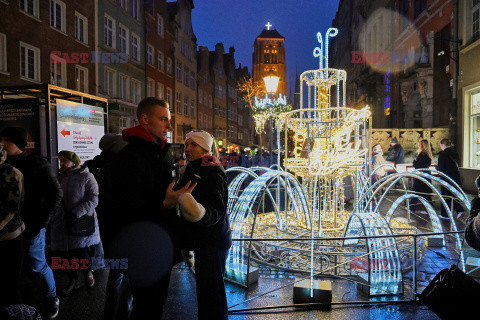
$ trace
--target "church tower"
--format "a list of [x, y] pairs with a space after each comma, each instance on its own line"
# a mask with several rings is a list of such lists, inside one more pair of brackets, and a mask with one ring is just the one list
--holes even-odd
[[279, 34], [277, 30], [270, 28], [273, 26], [269, 23], [267, 23], [266, 27], [256, 39], [254, 43], [253, 62], [253, 81], [262, 85], [264, 85], [263, 78], [269, 75], [274, 75], [280, 77], [277, 92], [277, 97], [279, 93], [287, 97], [286, 65], [285, 60], [285, 49], [284, 44], [285, 38]]

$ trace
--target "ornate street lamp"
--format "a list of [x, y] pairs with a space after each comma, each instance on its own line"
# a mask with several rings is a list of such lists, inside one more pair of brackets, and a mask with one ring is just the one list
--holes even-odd
[[278, 87], [279, 81], [279, 77], [274, 75], [268, 75], [270, 76], [266, 76], [263, 78], [266, 88], [267, 94], [274, 94], [275, 96]]

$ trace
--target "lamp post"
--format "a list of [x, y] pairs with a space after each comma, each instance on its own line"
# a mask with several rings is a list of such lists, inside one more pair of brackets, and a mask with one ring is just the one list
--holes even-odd
[[[269, 74], [263, 78], [265, 85], [267, 94], [266, 94], [268, 98], [270, 94], [274, 100], [275, 99], [278, 86], [279, 82], [279, 77], [273, 74]], [[271, 133], [269, 140], [269, 147], [271, 153], [272, 151], [272, 141], [274, 136], [273, 133], [273, 120], [270, 116], [270, 123]], [[271, 160], [271, 156], [270, 154], [270, 158]]]

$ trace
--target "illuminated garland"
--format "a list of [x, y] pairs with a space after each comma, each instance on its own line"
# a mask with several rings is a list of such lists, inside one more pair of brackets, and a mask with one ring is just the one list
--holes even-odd
[[254, 118], [256, 131], [259, 135], [263, 130], [265, 124], [272, 116], [276, 121], [280, 114], [287, 112], [292, 110], [292, 106], [285, 103], [286, 99], [279, 98], [275, 100], [265, 99], [260, 100], [256, 99], [255, 104], [252, 109], [253, 109], [251, 115]]

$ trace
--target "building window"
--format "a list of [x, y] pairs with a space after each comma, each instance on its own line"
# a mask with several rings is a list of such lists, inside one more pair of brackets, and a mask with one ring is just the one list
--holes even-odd
[[119, 78], [119, 97], [122, 99], [126, 101], [128, 101], [129, 95], [128, 97], [129, 89], [129, 77], [125, 75], [121, 74]]
[[140, 101], [141, 97], [141, 85], [140, 81], [139, 81], [132, 79], [131, 84], [131, 98], [133, 103], [137, 103]]
[[115, 82], [116, 72], [110, 69], [106, 68], [105, 67], [104, 74], [105, 78], [104, 79], [104, 90], [105, 94], [111, 97], [115, 97]]
[[184, 72], [183, 82], [185, 86], [189, 86], [189, 70], [188, 66], [185, 65]]
[[115, 20], [106, 15], [104, 17], [104, 41], [105, 45], [110, 47], [115, 48]]
[[20, 0], [19, 3], [20, 9], [25, 12], [29, 14], [38, 18], [39, 18], [39, 0]]
[[159, 70], [163, 71], [164, 69], [164, 56], [163, 52], [159, 51], [157, 51], [158, 68]]
[[203, 113], [199, 112], [198, 115], [198, 127], [199, 129], [203, 129], [204, 125], [203, 124]]
[[20, 55], [21, 73], [21, 77], [24, 78], [37, 81], [40, 81], [40, 50], [37, 48], [24, 43], [20, 41]]
[[176, 132], [177, 140], [176, 138], [177, 142], [177, 143], [181, 142], [183, 138], [183, 129], [181, 125], [177, 125]]
[[190, 101], [190, 114], [191, 118], [195, 119], [195, 101], [196, 100], [192, 99]]
[[172, 89], [168, 87], [167, 86], [166, 93], [166, 99], [170, 107], [171, 110], [173, 108], [172, 101]]
[[140, 61], [140, 39], [136, 34], [132, 33], [131, 44], [132, 46], [131, 51], [132, 59], [137, 60], [135, 61]]
[[414, 0], [414, 18], [416, 19], [426, 8], [426, 0]]
[[129, 123], [128, 118], [121, 117], [119, 120], [119, 129], [121, 130], [125, 129], [129, 127], [128, 123], [128, 121]]
[[196, 85], [195, 84], [195, 74], [192, 70], [190, 73], [190, 87], [195, 90]]
[[121, 24], [119, 27], [119, 51], [128, 55], [129, 51], [128, 38], [129, 40], [129, 30], [123, 26]]
[[65, 18], [65, 4], [62, 2], [58, 0], [51, 0], [50, 3], [50, 25], [57, 29], [62, 31], [65, 32], [65, 25], [66, 27]]
[[212, 128], [209, 125], [209, 118], [205, 113], [203, 116], [203, 123], [204, 127], [206, 130], [210, 130]]
[[157, 32], [159, 35], [164, 36], [164, 21], [162, 16], [158, 14], [157, 15]]
[[172, 60], [171, 58], [167, 58], [166, 70], [167, 74], [171, 75], [173, 73], [172, 66]]
[[139, 1], [137, 0], [132, 0], [132, 14], [133, 18], [137, 19], [138, 21], [139, 17]]
[[162, 83], [158, 82], [157, 83], [157, 97], [158, 99], [162, 99], [163, 101], [164, 97], [164, 85]]
[[478, 87], [473, 90], [467, 93], [464, 99], [469, 102], [470, 106], [470, 124], [471, 128], [470, 133], [471, 144], [470, 157], [470, 167], [476, 168], [476, 169], [480, 168], [480, 90]]
[[176, 113], [181, 114], [182, 112], [182, 94], [179, 92], [177, 92], [176, 95]]
[[184, 108], [183, 112], [185, 116], [188, 116], [189, 112], [189, 98], [190, 97], [186, 96], [184, 98]]
[[0, 33], [0, 72], [7, 72], [7, 39], [5, 34]]
[[476, 40], [480, 38], [480, 1], [478, 0], [473, 0], [472, 15], [472, 34], [473, 40]]
[[152, 45], [147, 44], [147, 63], [151, 65], [154, 65], [154, 49]]
[[147, 97], [154, 97], [155, 95], [155, 81], [153, 79], [147, 78]]
[[126, 12], [128, 9], [128, 1], [126, 0], [120, 0], [119, 3], [121, 8], [125, 10]]
[[87, 44], [88, 42], [88, 36], [87, 38], [88, 32], [88, 22], [87, 18], [77, 12], [75, 12], [75, 37], [77, 40]]
[[182, 81], [182, 63], [178, 61], [177, 60], [176, 67], [176, 80], [180, 82]]
[[81, 92], [88, 93], [88, 69], [77, 65], [75, 68], [75, 77], [76, 85], [75, 83], [76, 90]]
[[66, 87], [66, 64], [65, 60], [55, 55], [51, 55], [51, 79], [50, 83], [57, 86], [61, 86]]

